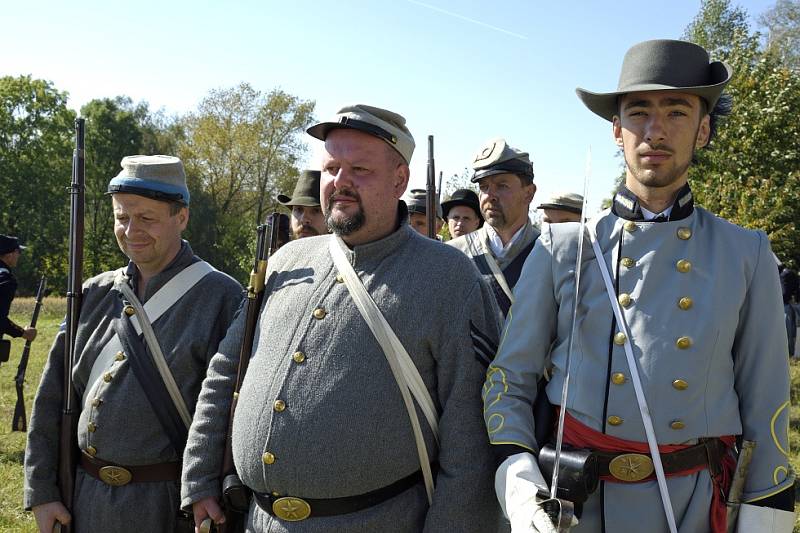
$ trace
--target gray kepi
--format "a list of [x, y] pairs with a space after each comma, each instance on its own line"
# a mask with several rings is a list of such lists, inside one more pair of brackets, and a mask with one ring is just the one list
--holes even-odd
[[122, 171], [110, 181], [107, 190], [107, 194], [122, 193], [135, 194], [157, 200], [179, 203], [188, 207], [190, 198], [183, 165], [180, 159], [176, 157], [163, 155], [137, 155], [124, 157], [121, 162]]
[[473, 160], [473, 167], [474, 173], [470, 181], [475, 183], [486, 177], [507, 173], [515, 174], [527, 184], [532, 183], [534, 176], [533, 167], [528, 153], [512, 147], [502, 138], [496, 138], [488, 141], [477, 152]]
[[301, 173], [298, 179], [291, 197], [284, 194], [279, 194], [276, 198], [279, 203], [286, 206], [307, 206], [309, 207], [320, 206], [320, 186], [321, 172], [317, 170], [306, 170]]
[[329, 133], [333, 130], [342, 128], [358, 130], [377, 137], [383, 140], [398, 152], [408, 165], [414, 152], [415, 142], [408, 128], [404, 117], [389, 110], [362, 104], [343, 106], [331, 120], [315, 124], [306, 130], [309, 135], [324, 141]]
[[619, 114], [618, 103], [619, 96], [633, 92], [656, 91], [676, 91], [695, 95], [705, 100], [709, 112], [713, 109], [722, 92], [732, 75], [732, 69], [728, 64], [720, 61], [710, 62], [708, 52], [697, 44], [676, 40], [652, 40], [639, 43], [630, 48], [624, 58], [617, 90], [609, 93], [596, 93], [580, 88], [576, 88], [577, 95], [591, 111], [607, 120], [612, 121], [614, 116]]

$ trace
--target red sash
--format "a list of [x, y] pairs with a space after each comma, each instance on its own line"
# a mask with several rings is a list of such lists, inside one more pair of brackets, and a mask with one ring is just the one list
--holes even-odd
[[[649, 455], [649, 448], [647, 443], [632, 441], [604, 434], [583, 424], [567, 412], [565, 418], [563, 441], [573, 447], [616, 453], [640, 453]], [[727, 528], [727, 511], [724, 497], [728, 493], [736, 463], [731, 453], [724, 453], [719, 475], [710, 474], [714, 486], [710, 511], [710, 521], [712, 533], [725, 533]], [[700, 465], [681, 471], [667, 474], [667, 477], [689, 475], [707, 468], [707, 465]], [[664, 454], [688, 448], [690, 445], [671, 445], [659, 445], [659, 453]], [[733, 436], [718, 437], [729, 449], [733, 447], [735, 440]], [[602, 476], [604, 481], [621, 483], [621, 481], [611, 476]], [[640, 481], [648, 481], [656, 478], [654, 474]]]

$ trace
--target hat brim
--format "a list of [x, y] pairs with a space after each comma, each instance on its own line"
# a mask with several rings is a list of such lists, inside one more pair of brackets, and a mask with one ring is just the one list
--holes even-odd
[[319, 199], [309, 196], [301, 196], [294, 198], [288, 196], [283, 194], [278, 194], [276, 199], [279, 203], [285, 206], [300, 206], [313, 207], [321, 205]]
[[483, 217], [480, 211], [480, 208], [478, 204], [464, 200], [458, 199], [446, 201], [441, 204], [443, 216], [444, 220], [448, 218], [449, 211], [454, 207], [459, 206], [464, 206], [469, 207], [474, 210], [477, 214], [479, 219], [483, 221]]
[[548, 204], [542, 204], [537, 207], [537, 209], [550, 209], [561, 210], [571, 212], [577, 214], [581, 214], [582, 210], [573, 206], [570, 206], [558, 204], [546, 203]]
[[642, 84], [629, 86], [623, 90], [606, 93], [597, 93], [581, 88], [576, 88], [576, 93], [587, 108], [599, 116], [609, 121], [613, 121], [613, 117], [619, 114], [618, 100], [620, 96], [634, 92], [660, 91], [681, 92], [695, 95], [707, 101], [709, 113], [713, 108], [731, 78], [733, 72], [731, 66], [724, 62], [717, 61], [709, 64], [711, 71], [712, 79], [720, 80], [710, 85], [680, 87], [657, 84]]

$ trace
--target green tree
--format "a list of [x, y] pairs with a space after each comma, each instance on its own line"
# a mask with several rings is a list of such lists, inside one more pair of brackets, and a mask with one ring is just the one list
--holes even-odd
[[267, 213], [279, 207], [274, 198], [277, 192], [292, 189], [299, 174], [296, 165], [307, 151], [301, 135], [313, 119], [314, 102], [303, 101], [280, 90], [274, 90], [265, 95], [245, 82], [235, 87], [211, 91], [194, 112], [182, 118], [174, 129], [181, 131], [177, 149], [186, 167], [193, 207], [187, 234], [198, 253], [220, 268], [242, 280], [248, 270], [254, 244], [254, 229]]
[[716, 137], [709, 148], [698, 152], [698, 161], [689, 172], [697, 201], [713, 212], [742, 226], [766, 230], [777, 256], [796, 266], [800, 259], [800, 232], [795, 222], [800, 216], [800, 124], [796, 117], [800, 107], [800, 80], [773, 47], [762, 47], [759, 33], [750, 30], [745, 12], [740, 8], [733, 8], [728, 0], [705, 0], [696, 18], [687, 29], [686, 37], [710, 50], [712, 58], [726, 61], [733, 67], [734, 77], [726, 90], [733, 100], [733, 112], [720, 126]]
[[70, 180], [74, 113], [66, 108], [67, 94], [56, 89], [51, 82], [35, 79], [30, 76], [10, 77], [0, 77], [0, 199], [0, 232], [19, 235], [29, 247], [17, 270], [21, 294], [30, 294], [35, 291], [39, 273], [47, 274], [50, 279], [49, 286], [59, 292], [66, 284], [66, 252], [69, 200], [66, 190]]

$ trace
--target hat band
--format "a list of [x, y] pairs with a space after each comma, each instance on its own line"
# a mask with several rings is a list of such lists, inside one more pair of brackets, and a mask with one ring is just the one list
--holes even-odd
[[500, 172], [504, 172], [516, 174], [523, 176], [529, 176], [532, 180], [534, 176], [532, 165], [531, 164], [513, 160], [509, 160], [480, 169], [475, 170], [475, 175], [473, 179], [480, 179], [481, 176], [491, 173], [492, 174], [496, 174]]
[[139, 195], [162, 201], [179, 202], [188, 206], [190, 197], [189, 192], [187, 188], [158, 181], [127, 177], [115, 177], [110, 181], [107, 191], [108, 194], [119, 193], [130, 193]]
[[339, 118], [339, 123], [347, 127], [360, 130], [364, 132], [369, 133], [385, 140], [394, 146], [397, 142], [397, 137], [380, 127], [364, 121], [343, 116]]

